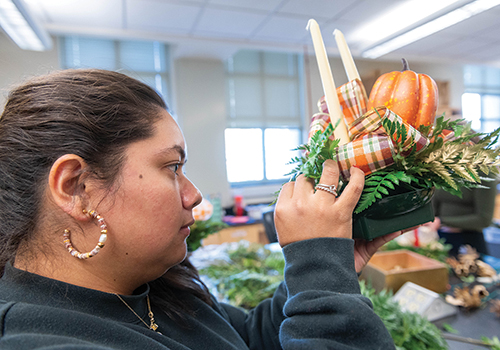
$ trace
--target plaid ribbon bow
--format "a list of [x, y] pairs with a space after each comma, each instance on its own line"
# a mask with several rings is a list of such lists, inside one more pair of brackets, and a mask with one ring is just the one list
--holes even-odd
[[[417, 152], [429, 145], [429, 140], [420, 133], [413, 127], [405, 122], [396, 114], [385, 107], [379, 107], [367, 112], [367, 103], [368, 99], [362, 82], [357, 78], [337, 88], [337, 92], [351, 141], [337, 148], [337, 160], [342, 178], [348, 182], [350, 175], [349, 169], [353, 166], [360, 168], [366, 175], [394, 164], [395, 147], [391, 138], [387, 133], [382, 124], [382, 119], [387, 118], [392, 121], [397, 121], [405, 126], [407, 130], [406, 140], [398, 140], [402, 145], [403, 152], [410, 150], [415, 144]], [[324, 96], [318, 102], [319, 113], [313, 115], [310, 127], [309, 138], [318, 131], [323, 132], [331, 122]]]

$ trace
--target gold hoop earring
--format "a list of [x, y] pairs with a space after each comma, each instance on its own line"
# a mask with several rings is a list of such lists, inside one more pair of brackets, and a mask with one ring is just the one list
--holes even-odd
[[86, 253], [82, 253], [73, 247], [70, 237], [71, 232], [67, 229], [65, 229], [63, 234], [65, 247], [73, 257], [80, 259], [88, 259], [98, 254], [100, 250], [104, 247], [104, 243], [106, 242], [107, 238], [107, 226], [103, 218], [94, 210], [86, 211], [84, 208], [83, 212], [93, 218], [97, 220], [101, 230], [101, 234], [98, 243], [94, 249]]

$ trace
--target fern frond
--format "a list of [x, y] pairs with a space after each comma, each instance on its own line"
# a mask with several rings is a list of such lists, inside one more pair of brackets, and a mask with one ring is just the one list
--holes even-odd
[[400, 182], [410, 183], [413, 179], [413, 177], [408, 175], [403, 171], [396, 171], [388, 172], [380, 171], [367, 176], [363, 193], [354, 212], [356, 215], [371, 206], [376, 200], [388, 195], [390, 194], [389, 190], [394, 190], [396, 185], [397, 187]]
[[435, 161], [434, 161], [429, 164], [433, 167], [431, 167], [431, 171], [433, 172], [446, 182], [445, 183], [449, 185], [452, 189], [458, 190], [458, 187], [450, 174], [444, 165], [439, 162]]

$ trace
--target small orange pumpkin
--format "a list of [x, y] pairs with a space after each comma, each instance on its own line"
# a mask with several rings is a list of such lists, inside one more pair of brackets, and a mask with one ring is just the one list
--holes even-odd
[[391, 110], [398, 115], [409, 124], [418, 129], [421, 124], [427, 126], [433, 124], [436, 116], [436, 112], [438, 104], [438, 90], [435, 81], [427, 75], [423, 74], [418, 74], [410, 70], [406, 59], [402, 59], [403, 63], [403, 70], [400, 72], [396, 71], [384, 74], [378, 78], [373, 87], [369, 97], [368, 105], [368, 109], [372, 109], [375, 107], [384, 106]]

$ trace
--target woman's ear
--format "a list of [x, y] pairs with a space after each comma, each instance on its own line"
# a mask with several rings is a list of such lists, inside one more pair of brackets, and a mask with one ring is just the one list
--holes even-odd
[[88, 217], [83, 213], [85, 197], [86, 196], [84, 184], [80, 183], [80, 178], [82, 171], [86, 166], [85, 161], [79, 156], [72, 154], [65, 154], [56, 160], [52, 166], [49, 175], [49, 191], [54, 202], [65, 212], [69, 214], [74, 218], [78, 220], [84, 220]]

